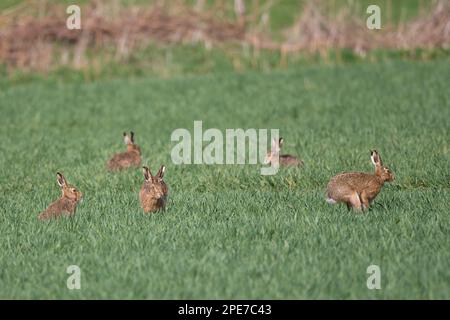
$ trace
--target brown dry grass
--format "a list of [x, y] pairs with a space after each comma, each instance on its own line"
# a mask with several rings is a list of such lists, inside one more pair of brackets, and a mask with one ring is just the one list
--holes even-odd
[[305, 7], [301, 15], [292, 28], [286, 31], [286, 41], [280, 46], [284, 52], [296, 52], [300, 51], [321, 52], [334, 48], [348, 48], [359, 54], [364, 54], [373, 49], [392, 49], [441, 48], [448, 49], [450, 45], [450, 2], [442, 0], [435, 5], [431, 12], [425, 13], [411, 21], [394, 26], [390, 25], [383, 26], [381, 30], [369, 30], [361, 19], [357, 19], [345, 10], [340, 11], [335, 18], [330, 18], [324, 15], [317, 3], [309, 2]]
[[[0, 24], [3, 28], [0, 32], [0, 61], [13, 68], [47, 71], [53, 64], [69, 64], [76, 68], [83, 68], [87, 63], [87, 50], [91, 49], [95, 52], [112, 49], [112, 55], [115, 60], [125, 60], [137, 48], [146, 47], [150, 42], [165, 43], [202, 43], [209, 48], [215, 43], [244, 40], [246, 33], [243, 25], [215, 19], [211, 13], [195, 11], [190, 7], [179, 4], [172, 6], [168, 9], [157, 4], [150, 6], [118, 8], [110, 3], [106, 4], [97, 1], [93, 1], [88, 5], [82, 8], [82, 30], [70, 30], [66, 28], [66, 19], [65, 8], [60, 5], [48, 5], [45, 9], [45, 16], [38, 16], [31, 14], [23, 14], [22, 9], [26, 8], [27, 12], [38, 12], [43, 9], [30, 2], [28, 6], [20, 6], [14, 16], [9, 12], [0, 18]], [[53, 61], [59, 57], [60, 61]]]
[[0, 62], [10, 69], [32, 70], [45, 72], [56, 66], [69, 66], [75, 68], [83, 68], [89, 65], [93, 56], [102, 53], [108, 59], [115, 61], [126, 61], [135, 50], [146, 47], [151, 43], [169, 44], [190, 43], [201, 43], [207, 48], [225, 43], [245, 44], [256, 49], [280, 50], [282, 58], [288, 53], [309, 52], [325, 54], [328, 50], [347, 48], [361, 55], [378, 48], [399, 49], [430, 48], [448, 48], [450, 44], [450, 1], [439, 0], [431, 12], [421, 15], [414, 20], [394, 26], [388, 25], [377, 31], [367, 29], [363, 20], [357, 19], [346, 10], [342, 10], [334, 17], [327, 16], [318, 2], [309, 1], [292, 27], [285, 31], [285, 40], [278, 42], [272, 41], [266, 29], [259, 27], [267, 16], [271, 2], [258, 12], [245, 15], [245, 12], [240, 12], [237, 19], [225, 18], [225, 14], [218, 14], [223, 8], [217, 6], [208, 10], [190, 6], [179, 0], [168, 6], [157, 2], [153, 5], [124, 7], [119, 5], [117, 1], [106, 2], [92, 1], [82, 8], [82, 30], [67, 30], [66, 25], [67, 15], [63, 6], [42, 2], [29, 1], [0, 15]]

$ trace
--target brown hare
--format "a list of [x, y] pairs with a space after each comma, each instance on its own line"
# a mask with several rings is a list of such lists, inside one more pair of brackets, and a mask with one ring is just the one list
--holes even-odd
[[284, 139], [280, 137], [277, 143], [276, 139], [272, 139], [272, 144], [271, 151], [267, 153], [265, 161], [266, 164], [276, 165], [277, 161], [279, 165], [287, 167], [290, 166], [301, 166], [304, 164], [303, 161], [294, 156], [288, 154], [282, 155], [280, 155], [280, 151], [284, 141]]
[[163, 164], [155, 176], [152, 175], [148, 167], [144, 166], [143, 171], [144, 177], [145, 179], [140, 191], [140, 199], [141, 205], [145, 213], [157, 211], [161, 209], [165, 211], [166, 204], [168, 195], [168, 188], [163, 179], [165, 171], [165, 167]]
[[58, 172], [57, 175], [57, 182], [61, 189], [62, 193], [61, 198], [50, 204], [47, 209], [37, 217], [41, 220], [62, 216], [61, 215], [69, 216], [75, 214], [77, 203], [82, 200], [83, 194], [74, 187], [68, 184], [65, 178], [62, 174]]
[[124, 141], [127, 146], [127, 151], [122, 153], [115, 154], [107, 163], [107, 168], [111, 171], [115, 171], [125, 169], [134, 166], [139, 166], [141, 162], [141, 151], [139, 147], [135, 144], [134, 137], [134, 133], [130, 131], [130, 136], [128, 136], [126, 132], [123, 133]]
[[327, 188], [327, 202], [331, 204], [340, 203], [338, 202], [346, 203], [348, 208], [353, 208], [359, 211], [366, 209], [379, 193], [385, 182], [390, 182], [394, 180], [394, 175], [388, 167], [384, 167], [380, 155], [376, 150], [371, 150], [371, 159], [375, 167], [375, 171], [374, 174], [358, 172], [341, 173], [333, 177], [329, 182]]

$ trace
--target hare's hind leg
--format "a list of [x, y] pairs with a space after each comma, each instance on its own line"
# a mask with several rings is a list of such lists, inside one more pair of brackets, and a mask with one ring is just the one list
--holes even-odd
[[360, 198], [362, 205], [362, 209], [364, 210], [369, 208], [370, 204], [370, 202], [368, 198], [366, 193], [363, 191], [360, 196]]
[[362, 209], [362, 203], [360, 197], [360, 195], [355, 191], [349, 198], [349, 202], [346, 204], [350, 203], [351, 207], [357, 210], [357, 211], [361, 211]]

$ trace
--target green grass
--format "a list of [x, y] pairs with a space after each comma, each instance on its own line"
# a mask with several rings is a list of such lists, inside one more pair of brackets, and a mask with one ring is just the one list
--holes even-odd
[[[0, 268], [0, 298], [411, 298], [450, 298], [450, 215], [450, 125], [449, 64], [444, 60], [423, 63], [407, 62], [306, 67], [296, 71], [180, 77], [166, 80], [148, 78], [68, 84], [38, 83], [9, 87], [0, 92]], [[299, 155], [307, 163], [302, 170], [284, 170], [271, 177], [260, 176], [258, 166], [240, 166], [172, 165], [170, 134], [176, 128], [192, 128], [194, 120], [203, 120], [203, 128], [279, 128], [285, 140], [285, 152]], [[369, 212], [362, 215], [348, 212], [345, 206], [330, 206], [324, 202], [324, 191], [329, 178], [338, 172], [350, 170], [372, 171], [368, 151], [377, 147], [386, 164], [396, 173], [397, 180], [383, 189]], [[105, 172], [105, 163], [112, 153], [123, 149], [121, 133], [133, 129], [146, 159], [154, 171], [162, 162], [167, 165], [166, 180], [171, 192], [167, 213], [144, 216], [138, 204], [138, 191], [143, 179], [139, 169], [113, 174]], [[59, 170], [86, 195], [74, 217], [45, 222], [37, 221], [37, 214], [60, 195], [54, 175]], [[66, 288], [66, 267], [73, 264], [80, 266], [82, 273], [82, 289], [71, 291]], [[366, 269], [371, 263], [381, 267], [381, 290], [368, 290]]]

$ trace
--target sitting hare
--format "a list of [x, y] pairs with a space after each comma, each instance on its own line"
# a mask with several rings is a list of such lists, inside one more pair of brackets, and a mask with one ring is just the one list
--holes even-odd
[[134, 133], [130, 131], [130, 136], [128, 136], [126, 132], [123, 133], [124, 141], [127, 146], [127, 151], [122, 153], [115, 154], [107, 163], [107, 168], [112, 171], [125, 169], [134, 166], [139, 166], [141, 162], [141, 151], [139, 147], [135, 144], [134, 139]]
[[38, 216], [39, 220], [43, 220], [63, 215], [68, 216], [75, 214], [76, 208], [77, 203], [82, 200], [83, 194], [74, 187], [68, 184], [65, 178], [62, 174], [58, 172], [57, 175], [57, 182], [61, 189], [62, 193], [61, 198], [50, 204], [47, 209]]
[[288, 154], [284, 155], [280, 155], [280, 151], [284, 141], [284, 139], [280, 137], [278, 143], [275, 138], [274, 140], [273, 138], [272, 143], [271, 151], [267, 153], [265, 161], [266, 164], [276, 165], [277, 161], [279, 165], [284, 166], [301, 166], [304, 164], [303, 161], [294, 156]]
[[346, 203], [348, 208], [353, 208], [359, 211], [366, 209], [379, 193], [385, 182], [390, 182], [394, 180], [394, 175], [389, 168], [383, 166], [381, 158], [377, 151], [373, 150], [371, 153], [371, 159], [375, 167], [375, 174], [356, 172], [342, 173], [333, 177], [329, 182], [327, 188], [327, 203], [334, 204], [340, 202]]
[[165, 166], [163, 164], [155, 176], [152, 175], [148, 167], [144, 166], [143, 168], [143, 172], [145, 180], [141, 188], [140, 193], [140, 201], [145, 213], [153, 212], [161, 209], [165, 210], [166, 203], [168, 195], [168, 189], [163, 179], [164, 174], [165, 170]]

